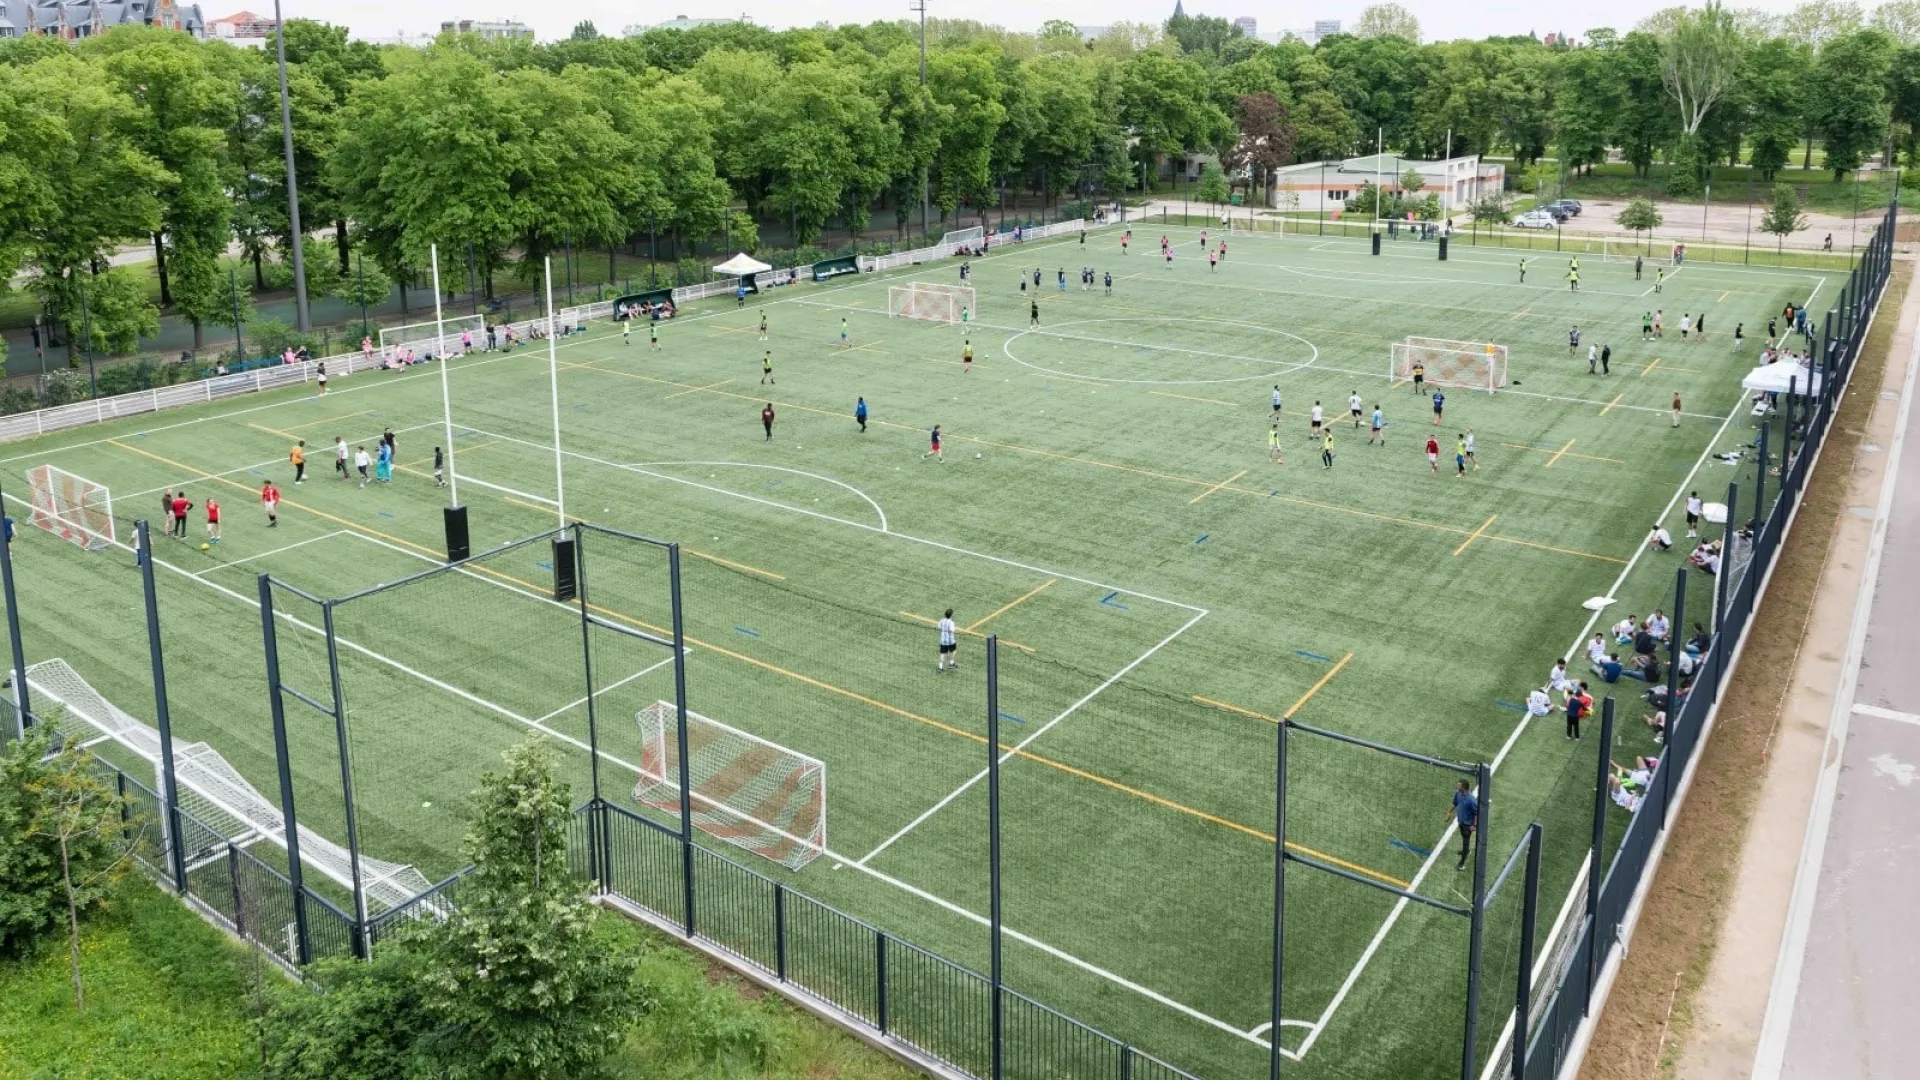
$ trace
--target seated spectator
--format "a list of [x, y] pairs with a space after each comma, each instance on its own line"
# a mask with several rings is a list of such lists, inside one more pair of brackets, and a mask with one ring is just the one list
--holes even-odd
[[229, 374], [228, 367], [223, 360], [218, 360], [215, 366], [215, 376], [223, 376]]
[[1527, 713], [1529, 717], [1538, 718], [1549, 715], [1552, 710], [1551, 698], [1547, 687], [1538, 687], [1529, 693], [1527, 704]]
[[1590, 663], [1591, 670], [1600, 677], [1604, 683], [1616, 683], [1623, 673], [1623, 666], [1617, 653], [1606, 655], [1600, 659]]
[[1672, 539], [1670, 534], [1661, 524], [1656, 524], [1648, 535], [1647, 544], [1650, 549], [1659, 552], [1666, 552], [1672, 548]]
[[1616, 644], [1631, 644], [1638, 629], [1636, 620], [1629, 615], [1610, 629]]
[[1589, 643], [1587, 651], [1590, 664], [1597, 664], [1608, 656], [1604, 635], [1597, 633]]
[[1646, 621], [1646, 629], [1657, 641], [1666, 642], [1670, 635], [1670, 623], [1661, 609], [1656, 609]]
[[1615, 762], [1609, 761], [1612, 773], [1622, 786], [1629, 789], [1643, 791], [1649, 786], [1659, 762], [1659, 757], [1636, 756], [1634, 766], [1630, 769]]
[[1631, 667], [1627, 674], [1651, 683], [1660, 681], [1664, 676], [1665, 670], [1656, 652], [1647, 653], [1636, 653], [1631, 662]]
[[1682, 678], [1689, 678], [1693, 675], [1699, 664], [1699, 654], [1690, 648], [1684, 648], [1675, 661], [1675, 667]]
[[1652, 713], [1643, 716], [1643, 722], [1653, 730], [1656, 741], [1664, 741], [1666, 735], [1667, 713], [1663, 710], [1657, 710]]
[[1633, 649], [1636, 655], [1650, 655], [1656, 651], [1658, 642], [1645, 626], [1641, 626], [1636, 632], [1633, 638]]
[[1636, 812], [1641, 804], [1642, 796], [1636, 792], [1624, 786], [1618, 775], [1610, 775], [1608, 783], [1609, 797], [1614, 804], [1626, 809], [1630, 814]]
[[1686, 643], [1686, 648], [1690, 651], [1697, 653], [1704, 653], [1711, 645], [1711, 636], [1703, 627], [1701, 623], [1695, 622], [1692, 626], [1693, 632]]

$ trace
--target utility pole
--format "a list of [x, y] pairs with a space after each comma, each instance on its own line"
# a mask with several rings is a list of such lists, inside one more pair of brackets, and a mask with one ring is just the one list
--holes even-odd
[[312, 331], [304, 267], [304, 235], [301, 224], [292, 133], [285, 44], [285, 22], [282, 16], [280, 0], [275, 0], [275, 34], [277, 49], [279, 88], [283, 130], [283, 148], [287, 190], [296, 305], [296, 327], [302, 334]]
[[[920, 16], [920, 84], [924, 94], [927, 83], [926, 58], [926, 0], [914, 0], [910, 10], [917, 11]], [[921, 172], [922, 206], [922, 240], [929, 234], [929, 171], [927, 166], [923, 164]]]

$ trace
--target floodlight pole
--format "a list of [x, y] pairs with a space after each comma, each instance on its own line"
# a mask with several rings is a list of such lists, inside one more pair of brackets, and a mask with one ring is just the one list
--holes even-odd
[[289, 219], [296, 305], [296, 329], [303, 333], [311, 332], [311, 323], [303, 256], [304, 237], [301, 223], [291, 123], [289, 87], [285, 45], [286, 24], [282, 16], [280, 0], [275, 0], [275, 30], [281, 115], [283, 130], [283, 149], [289, 207]]
[[[440, 367], [440, 378], [443, 401], [443, 427], [446, 446], [445, 451], [451, 506], [457, 509], [460, 505], [458, 500], [453, 427], [451, 421], [450, 388], [448, 374], [448, 360], [443, 354], [435, 357]], [[436, 351], [444, 354], [443, 341], [442, 307], [436, 245], [429, 246], [435, 299]]]
[[557, 350], [556, 339], [558, 331], [557, 314], [554, 307], [550, 254], [545, 260], [545, 291], [549, 326], [548, 331], [552, 425], [556, 474], [556, 506], [559, 526], [564, 529], [567, 524], [564, 500], [563, 464], [560, 423], [560, 402], [557, 372]]
[[990, 1080], [1000, 1080], [1005, 1076], [1004, 1062], [1005, 1030], [1002, 953], [1003, 916], [1002, 895], [999, 716], [997, 635], [986, 639], [988, 759], [989, 874], [991, 1022], [991, 1057]]
[[[151, 673], [155, 697], [155, 713], [160, 743], [162, 808], [167, 844], [167, 866], [175, 892], [185, 895], [188, 885], [184, 850], [182, 846], [174, 746], [164, 668], [162, 643], [152, 557], [142, 557], [140, 563]], [[140, 552], [151, 552], [149, 524], [144, 518], [135, 522], [136, 539]]]
[[[0, 595], [4, 600], [11, 661], [11, 678], [15, 711], [14, 737], [24, 737], [33, 722], [29, 698], [29, 688], [26, 675], [26, 664], [18, 614], [17, 597], [9, 544], [0, 536]], [[0, 495], [0, 519], [4, 518], [4, 497]]]

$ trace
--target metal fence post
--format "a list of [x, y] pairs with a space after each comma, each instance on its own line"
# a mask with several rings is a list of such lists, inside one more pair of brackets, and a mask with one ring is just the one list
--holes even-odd
[[[156, 717], [160, 747], [161, 794], [167, 839], [167, 866], [176, 891], [184, 896], [188, 886], [184, 852], [180, 843], [181, 834], [176, 769], [158, 612], [156, 587], [151, 558], [141, 558], [140, 566], [150, 664], [156, 707]], [[141, 551], [151, 551], [148, 521], [142, 519], [135, 522], [136, 539]]]
[[354, 909], [353, 943], [355, 954], [364, 960], [371, 957], [366, 900], [357, 827], [357, 811], [353, 792], [351, 759], [346, 723], [344, 697], [339, 665], [337, 636], [334, 623], [333, 602], [321, 604], [328, 658], [328, 666], [343, 795], [345, 832], [347, 838]]
[[1279, 1080], [1282, 1069], [1281, 1039], [1283, 1012], [1285, 850], [1287, 798], [1287, 764], [1290, 718], [1283, 718], [1277, 726], [1275, 770], [1275, 836], [1272, 933], [1269, 1048], [1269, 1080]]
[[586, 572], [587, 558], [584, 542], [584, 528], [577, 522], [565, 528], [573, 533], [574, 573], [576, 583], [575, 598], [578, 604], [582, 634], [583, 656], [583, 672], [586, 685], [585, 705], [588, 728], [590, 783], [593, 801], [597, 804], [601, 800], [600, 763], [597, 735], [597, 720], [595, 702], [596, 688], [593, 664], [593, 644], [588, 595], [588, 584]]
[[678, 757], [679, 812], [683, 878], [684, 932], [690, 939], [696, 933], [695, 910], [694, 860], [691, 815], [690, 775], [688, 757], [687, 704], [686, 698], [685, 645], [682, 605], [680, 550], [678, 543], [668, 546], [676, 711], [676, 750]]
[[270, 576], [262, 573], [258, 578], [259, 606], [262, 622], [263, 641], [284, 833], [288, 860], [288, 874], [292, 895], [296, 943], [296, 961], [301, 967], [312, 961], [311, 941], [305, 895], [293, 785], [277, 648], [277, 633]]
[[[1754, 503], [1749, 522], [1749, 531], [1755, 535], [1749, 539], [1750, 545], [1756, 539], [1761, 519], [1766, 512], [1765, 500], [1766, 480], [1769, 445], [1769, 425], [1762, 424], [1760, 433], [1759, 446], [1759, 466], [1757, 470]], [[1726, 564], [1725, 553], [1723, 543], [1723, 572]]]
[[1486, 889], [1486, 849], [1490, 833], [1490, 792], [1491, 768], [1484, 762], [1476, 766], [1476, 786], [1479, 804], [1477, 829], [1479, 836], [1474, 851], [1473, 890], [1470, 914], [1470, 930], [1465, 1030], [1461, 1069], [1461, 1080], [1475, 1080], [1475, 1066], [1477, 1058], [1477, 1012], [1481, 990], [1483, 941]]
[[227, 863], [229, 875], [230, 897], [233, 905], [235, 933], [244, 941], [250, 941], [245, 918], [244, 905], [239, 878], [239, 852], [237, 846], [230, 842], [227, 845]]
[[775, 953], [776, 975], [779, 981], [783, 982], [787, 980], [786, 887], [776, 880], [773, 884], [773, 905], [775, 928]]
[[1529, 1024], [1531, 1014], [1532, 970], [1534, 958], [1534, 937], [1536, 933], [1542, 838], [1543, 828], [1537, 820], [1530, 824], [1526, 837], [1528, 848], [1525, 871], [1519, 962], [1517, 975], [1516, 1002], [1513, 1047], [1513, 1080], [1524, 1080], [1526, 1073]]
[[[989, 863], [991, 1038], [989, 1080], [1000, 1080], [1004, 1075], [1004, 1047], [1005, 1043], [1002, 951], [1002, 877], [1000, 831], [1000, 756], [997, 635], [990, 635], [986, 640]], [[881, 972], [885, 972], [883, 948]]]
[[1589, 877], [1587, 893], [1587, 913], [1590, 923], [1589, 948], [1586, 985], [1582, 992], [1582, 1016], [1590, 1015], [1592, 989], [1598, 975], [1600, 959], [1604, 951], [1602, 930], [1598, 919], [1603, 873], [1603, 861], [1606, 827], [1605, 811], [1608, 804], [1609, 753], [1615, 731], [1615, 699], [1610, 696], [1603, 699], [1600, 745], [1596, 758], [1596, 777], [1592, 805], [1592, 826], [1589, 857]]
[[[1671, 634], [1669, 642], [1669, 660], [1666, 686], [1667, 732], [1666, 747], [1657, 770], [1660, 774], [1664, 796], [1661, 808], [1661, 828], [1667, 825], [1673, 784], [1672, 776], [1680, 763], [1672, 759], [1671, 751], [1675, 744], [1681, 712], [1678, 689], [1678, 668], [1677, 661], [1681, 648], [1679, 634]], [[1675, 568], [1675, 611], [1670, 626], [1683, 626], [1686, 608], [1687, 570], [1685, 566]], [[1723, 559], [1722, 570], [1727, 569]]]
[[878, 1030], [884, 1035], [889, 1032], [888, 970], [888, 935], [882, 931], [875, 931], [876, 993], [876, 1014]]
[[5, 517], [5, 524], [9, 533], [0, 544], [0, 592], [4, 598], [12, 666], [12, 682], [15, 710], [15, 737], [22, 737], [32, 722], [23, 646], [20, 625], [14, 575], [10, 552], [12, 518], [4, 516], [4, 496], [0, 494], [0, 517]]

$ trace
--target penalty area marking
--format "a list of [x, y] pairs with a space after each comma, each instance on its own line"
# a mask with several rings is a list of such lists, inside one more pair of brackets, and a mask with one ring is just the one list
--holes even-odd
[[[859, 488], [828, 476], [787, 467], [758, 463], [727, 461], [659, 461], [634, 463], [623, 467], [638, 471], [649, 469], [673, 467], [728, 467], [762, 469], [801, 476], [821, 481], [848, 491], [866, 502], [874, 511], [879, 520], [878, 531], [884, 533], [891, 532], [887, 517], [879, 504]], [[707, 487], [691, 481], [681, 481], [697, 487]]]
[[[1268, 358], [1216, 352], [1166, 344], [1057, 333], [1050, 329], [1030, 328], [1014, 332], [1002, 346], [1003, 355], [1030, 370], [1070, 380], [1132, 385], [1173, 386], [1211, 385], [1278, 378], [1314, 364], [1320, 358], [1317, 346], [1307, 339], [1287, 331], [1232, 320], [1174, 317], [1123, 317], [1074, 320], [1054, 325], [1060, 327], [1133, 322], [1163, 325], [1170, 322], [1189, 323], [1209, 327], [1231, 326], [1288, 339], [1305, 346], [1311, 354], [1306, 361], [1289, 363]], [[1011, 350], [1014, 341], [1029, 335], [1073, 341], [1184, 354], [1205, 358], [1276, 366], [1258, 374], [1216, 379], [1127, 379], [1081, 374], [1047, 367], [1021, 359]], [[996, 325], [993, 329], [1013, 329]]]

